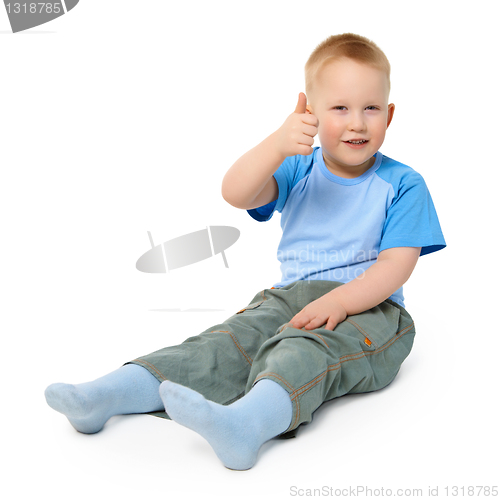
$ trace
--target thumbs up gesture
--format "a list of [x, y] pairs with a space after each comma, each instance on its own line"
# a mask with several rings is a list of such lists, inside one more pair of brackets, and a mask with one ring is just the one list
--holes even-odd
[[301, 92], [299, 95], [297, 104], [295, 110], [285, 121], [281, 127], [277, 130], [277, 145], [281, 154], [287, 157], [297, 155], [310, 155], [313, 151], [312, 146], [314, 143], [314, 137], [317, 133], [319, 123], [317, 118], [306, 109], [307, 103], [307, 99], [305, 94]]

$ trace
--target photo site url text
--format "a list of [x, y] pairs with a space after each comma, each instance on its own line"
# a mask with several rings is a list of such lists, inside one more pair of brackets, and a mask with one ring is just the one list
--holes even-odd
[[376, 488], [372, 488], [365, 486], [360, 486], [344, 488], [338, 488], [327, 486], [323, 486], [320, 488], [302, 488], [295, 486], [290, 486], [289, 493], [291, 497], [397, 497], [494, 497], [498, 496], [498, 486], [479, 486], [429, 486], [425, 488], [398, 488], [394, 489], [382, 487]]

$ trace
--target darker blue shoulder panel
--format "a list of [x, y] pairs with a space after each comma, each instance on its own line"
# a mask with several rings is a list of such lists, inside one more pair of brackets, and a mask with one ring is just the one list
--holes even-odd
[[284, 161], [273, 175], [278, 185], [278, 198], [270, 203], [254, 209], [248, 210], [249, 215], [258, 221], [266, 221], [270, 219], [275, 211], [281, 212], [291, 191], [300, 180], [309, 175], [317, 155], [321, 155], [321, 148], [316, 147], [311, 155], [306, 156], [298, 155], [286, 158]]

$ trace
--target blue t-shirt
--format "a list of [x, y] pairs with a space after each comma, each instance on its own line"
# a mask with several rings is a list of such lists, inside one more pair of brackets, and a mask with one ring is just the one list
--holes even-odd
[[[325, 165], [321, 148], [314, 148], [312, 155], [288, 157], [274, 174], [279, 190], [278, 200], [247, 212], [258, 221], [268, 221], [276, 210], [281, 213], [282, 238], [278, 250], [278, 259], [281, 263], [282, 279], [274, 287], [281, 287], [298, 280], [327, 280], [345, 283], [359, 276], [377, 260], [379, 252], [392, 247], [422, 247], [420, 256], [442, 249], [446, 245], [431, 197], [422, 176], [409, 167], [376, 152], [374, 165], [361, 176], [351, 179], [339, 177], [331, 173]], [[390, 298], [404, 307], [403, 293], [401, 287]]]

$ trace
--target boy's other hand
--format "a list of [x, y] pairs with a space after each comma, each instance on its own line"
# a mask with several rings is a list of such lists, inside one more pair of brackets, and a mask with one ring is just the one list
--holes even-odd
[[314, 137], [317, 133], [319, 123], [317, 118], [306, 109], [307, 103], [307, 97], [302, 91], [299, 95], [297, 104], [295, 110], [285, 121], [281, 127], [277, 130], [277, 145], [280, 152], [285, 157], [297, 155], [310, 155], [313, 151], [312, 146], [314, 143]]
[[294, 328], [304, 328], [310, 330], [322, 327], [328, 330], [332, 330], [340, 323], [346, 319], [347, 315], [346, 311], [340, 302], [328, 294], [327, 294], [312, 302], [305, 307], [297, 314], [292, 318], [290, 322]]

